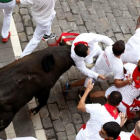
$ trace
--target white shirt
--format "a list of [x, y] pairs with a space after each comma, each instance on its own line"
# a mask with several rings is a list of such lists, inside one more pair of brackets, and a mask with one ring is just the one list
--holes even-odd
[[121, 140], [130, 140], [131, 135], [133, 134], [129, 132], [124, 132], [122, 131], [119, 136], [121, 137]]
[[52, 15], [55, 14], [55, 10], [54, 9], [56, 0], [20, 0], [21, 5], [22, 4], [24, 4], [28, 5], [28, 4], [32, 5], [31, 9], [33, 18], [34, 18], [37, 23], [45, 26], [45, 25], [50, 18], [51, 20]]
[[100, 105], [101, 104], [86, 104], [86, 112], [89, 113], [90, 113], [90, 118], [86, 124], [86, 129], [83, 130], [83, 129], [80, 130], [76, 137], [76, 140], [104, 140], [100, 137], [99, 132], [101, 129], [102, 125], [106, 123], [107, 122], [114, 121], [120, 124], [120, 117], [118, 116], [116, 120], [114, 119], [106, 109], [105, 107]]
[[105, 51], [100, 55], [96, 62], [95, 67], [96, 68], [94, 68], [97, 73], [102, 74], [107, 74], [111, 72], [115, 73], [114, 74], [114, 79], [122, 79], [124, 78], [123, 73], [123, 64], [122, 60], [118, 58], [114, 55], [112, 50], [112, 46], [108, 46], [110, 47], [106, 47]]
[[[97, 79], [97, 78], [99, 74], [96, 73], [87, 68], [86, 69], [85, 62], [89, 64], [93, 62], [93, 57], [100, 55], [102, 52], [102, 51], [99, 45], [98, 46], [98, 42], [102, 42], [110, 46], [111, 45], [113, 44], [113, 41], [109, 38], [106, 36], [101, 35], [93, 33], [83, 33], [81, 34], [75, 38], [74, 42], [72, 43], [71, 52], [71, 56], [75, 63], [75, 64], [80, 71], [87, 76], [90, 77]], [[84, 58], [85, 57], [80, 57], [77, 55], [76, 54], [74, 50], [74, 43], [79, 42], [79, 41], [83, 41], [88, 43], [89, 48], [90, 52], [90, 56], [89, 54], [88, 56]]]
[[138, 28], [135, 32], [135, 33], [128, 41], [125, 46], [125, 49], [124, 54], [122, 54], [121, 58], [123, 62], [128, 62], [132, 63], [137, 64], [137, 63], [140, 58], [140, 28]]

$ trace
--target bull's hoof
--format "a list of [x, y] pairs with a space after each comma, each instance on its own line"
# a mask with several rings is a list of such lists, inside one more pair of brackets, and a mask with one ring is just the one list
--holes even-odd
[[37, 113], [34, 108], [29, 110], [29, 115], [32, 116], [33, 116]]

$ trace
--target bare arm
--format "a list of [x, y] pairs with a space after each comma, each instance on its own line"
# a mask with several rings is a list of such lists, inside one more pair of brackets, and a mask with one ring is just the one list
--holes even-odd
[[121, 81], [120, 79], [115, 79], [114, 83], [117, 88], [119, 88], [123, 87], [127, 85], [131, 85], [132, 83], [132, 79], [129, 77], [132, 75], [128, 75], [130, 76], [126, 79], [128, 80]]
[[119, 79], [115, 79], [114, 83], [115, 87], [119, 88], [123, 87], [127, 85], [129, 85], [129, 81], [128, 80], [122, 81]]
[[87, 85], [87, 87], [84, 94], [80, 100], [78, 106], [77, 105], [78, 110], [83, 111], [81, 112], [86, 112], [86, 109], [85, 104], [86, 106], [85, 102], [86, 99], [89, 93], [92, 89], [94, 85], [93, 83], [92, 85], [92, 79], [89, 79]]

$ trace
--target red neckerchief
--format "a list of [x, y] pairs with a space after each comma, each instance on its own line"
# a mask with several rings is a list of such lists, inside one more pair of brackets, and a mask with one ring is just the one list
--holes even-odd
[[117, 119], [119, 113], [118, 112], [117, 108], [113, 106], [108, 104], [107, 102], [105, 105], [104, 105], [106, 109], [110, 114], [113, 118], [114, 116], [114, 119]]
[[130, 138], [130, 140], [140, 140], [140, 138], [139, 138], [133, 134], [132, 134]]
[[81, 129], [85, 130], [83, 129], [86, 129], [86, 124], [83, 124], [80, 128], [79, 130]]
[[[81, 41], [74, 43], [74, 46], [78, 45], [79, 44], [86, 44], [84, 45], [88, 46], [88, 43], [83, 41]], [[76, 48], [74, 48], [74, 49], [75, 49]]]
[[140, 70], [139, 72], [138, 68], [137, 66], [133, 72], [132, 76], [133, 78], [134, 83], [135, 81], [135, 86], [137, 89], [140, 88]]
[[[118, 138], [115, 140], [121, 140], [121, 137], [119, 135]], [[105, 138], [105, 140], [106, 140], [106, 139]]]

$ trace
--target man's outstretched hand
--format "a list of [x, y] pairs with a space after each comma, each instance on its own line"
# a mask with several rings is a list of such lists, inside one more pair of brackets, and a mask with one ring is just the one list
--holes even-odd
[[102, 80], [107, 80], [107, 78], [105, 77], [106, 76], [102, 74], [97, 77], [100, 78]]
[[86, 90], [91, 91], [93, 89], [94, 83], [92, 83], [92, 79], [90, 78], [87, 83], [87, 87]]

